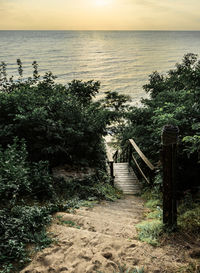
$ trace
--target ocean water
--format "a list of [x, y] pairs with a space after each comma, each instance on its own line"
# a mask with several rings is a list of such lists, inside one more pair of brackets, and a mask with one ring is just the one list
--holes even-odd
[[87, 80], [99, 80], [101, 83], [101, 88], [99, 96], [100, 98], [104, 91], [117, 91], [122, 94], [130, 95], [134, 103], [139, 101], [141, 97], [146, 96], [142, 86], [147, 83], [149, 74], [156, 70], [161, 73], [165, 73], [170, 69], [174, 67], [176, 63], [181, 61], [183, 55], [190, 52], [200, 54], [200, 31], [0, 31], [0, 61], [6, 62], [9, 76], [16, 75], [17, 68], [16, 59], [20, 58], [23, 63], [25, 77], [32, 75], [32, 63], [35, 59], [39, 65], [39, 74], [43, 76], [45, 72], [52, 71], [57, 77], [58, 82], [66, 84], [74, 79]]

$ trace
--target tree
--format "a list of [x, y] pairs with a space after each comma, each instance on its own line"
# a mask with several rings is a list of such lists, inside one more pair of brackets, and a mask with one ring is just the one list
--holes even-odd
[[157, 72], [153, 72], [149, 77], [149, 83], [144, 86], [145, 91], [149, 93], [150, 97], [151, 98], [142, 100], [142, 108], [133, 107], [127, 116], [127, 125], [122, 134], [122, 143], [126, 141], [126, 139], [133, 137], [137, 143], [143, 150], [147, 157], [155, 163], [159, 160], [160, 140], [161, 131], [164, 125], [171, 124], [180, 128], [180, 135], [178, 152], [179, 162], [178, 174], [179, 180], [179, 190], [182, 191], [187, 188], [192, 188], [198, 185], [199, 168], [198, 163], [199, 140], [200, 132], [199, 128], [200, 120], [200, 102], [199, 98], [200, 94], [200, 62], [197, 58], [197, 55], [189, 53], [185, 55], [181, 64], [176, 64], [175, 69], [171, 70], [165, 75], [161, 75]]

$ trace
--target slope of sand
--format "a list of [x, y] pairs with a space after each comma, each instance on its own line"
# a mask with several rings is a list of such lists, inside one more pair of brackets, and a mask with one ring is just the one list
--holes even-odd
[[[145, 272], [151, 273], [168, 272], [176, 272], [176, 269], [186, 265], [185, 258], [189, 259], [184, 250], [177, 245], [167, 244], [161, 247], [154, 247], [137, 240], [137, 233], [135, 225], [142, 220], [144, 213], [143, 201], [138, 197], [132, 196], [128, 196], [123, 199], [113, 202], [103, 202], [91, 208], [83, 208], [76, 210], [74, 214], [64, 213], [58, 213], [54, 216], [54, 220], [49, 231], [54, 233], [56, 242], [36, 255], [31, 264], [21, 271], [21, 273], [45, 273], [49, 272], [78, 273], [92, 273], [99, 272], [103, 273], [124, 272], [129, 272], [120, 270], [123, 266], [127, 269], [139, 268], [144, 267]], [[68, 224], [71, 223], [71, 228]]]

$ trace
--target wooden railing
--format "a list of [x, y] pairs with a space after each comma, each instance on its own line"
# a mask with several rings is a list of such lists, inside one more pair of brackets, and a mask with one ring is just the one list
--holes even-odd
[[151, 171], [152, 172], [156, 169], [155, 167], [143, 153], [137, 145], [133, 139], [129, 139], [126, 144], [123, 150], [120, 152], [117, 150], [113, 156], [112, 159], [112, 167], [113, 169], [113, 162], [129, 162], [129, 165], [131, 165], [132, 159], [141, 174], [147, 183], [150, 183], [150, 181], [147, 177], [142, 169], [133, 153], [133, 151], [135, 151], [143, 161], [146, 165]]
[[137, 145], [133, 139], [129, 139], [129, 143], [131, 143], [128, 145], [131, 145], [130, 148], [129, 163], [130, 165], [132, 158], [139, 171], [145, 180], [146, 182], [150, 184], [150, 182], [149, 180], [140, 166], [133, 153], [133, 149], [134, 149], [146, 165], [151, 171], [154, 171], [155, 169], [155, 167], [143, 153]]
[[[177, 160], [177, 149], [179, 130], [178, 126], [170, 125], [169, 124], [163, 127], [161, 138], [162, 140], [162, 147], [161, 154], [162, 156], [161, 161], [163, 176], [163, 186], [162, 184], [163, 192], [163, 220], [164, 226], [168, 229], [173, 230], [177, 225], [177, 195], [176, 188], [177, 180], [176, 182]], [[114, 178], [113, 165], [114, 162], [127, 162], [131, 165], [133, 160], [139, 171], [146, 181], [150, 184], [150, 181], [145, 174], [148, 168], [152, 174], [156, 168], [148, 159], [143, 153], [137, 145], [133, 139], [129, 139], [126, 144], [122, 151], [116, 151], [114, 155], [109, 157], [111, 169], [111, 176], [113, 176]], [[134, 150], [146, 165], [145, 172], [142, 169], [133, 153]]]

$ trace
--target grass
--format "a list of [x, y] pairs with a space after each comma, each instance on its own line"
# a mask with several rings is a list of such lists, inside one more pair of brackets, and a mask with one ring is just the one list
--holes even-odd
[[73, 221], [69, 220], [63, 220], [61, 215], [58, 216], [57, 217], [57, 218], [60, 224], [70, 226], [68, 227], [73, 227], [78, 229], [82, 228]]
[[69, 200], [67, 200], [67, 201], [63, 206], [63, 210], [69, 212], [69, 213], [73, 213], [75, 210], [80, 208], [83, 207], [93, 208], [94, 206], [95, 205], [99, 203], [99, 200], [96, 200], [95, 196], [94, 198], [88, 198], [88, 200], [81, 200], [77, 197], [75, 197]]
[[157, 210], [152, 211], [148, 213], [146, 217], [148, 218], [146, 219], [162, 219], [162, 214], [163, 216], [162, 209], [158, 208]]
[[178, 223], [182, 230], [188, 231], [196, 233], [200, 232], [200, 206], [197, 207], [192, 209], [191, 209], [187, 211], [181, 215], [179, 216]]
[[158, 207], [159, 206], [160, 206], [161, 201], [158, 199], [152, 199], [148, 200], [145, 204], [145, 207], [152, 209], [154, 209]]
[[[145, 207], [149, 209], [145, 215], [146, 220], [141, 223], [137, 224], [138, 234], [138, 238], [143, 241], [155, 246], [159, 246], [159, 239], [161, 235], [164, 235], [162, 220], [163, 214], [161, 206], [162, 206], [161, 200], [160, 196], [149, 190], [148, 190], [141, 196], [146, 200]], [[186, 233], [199, 238], [200, 228], [200, 194], [193, 195], [189, 192], [185, 194], [184, 199], [179, 202], [178, 209], [178, 233]], [[170, 232], [170, 229], [165, 231]]]
[[184, 200], [182, 200], [178, 207], [178, 211], [179, 215], [178, 220], [178, 224], [181, 230], [185, 231], [188, 233], [197, 234], [197, 236], [200, 232], [200, 193], [197, 193], [196, 196], [193, 196], [189, 193], [187, 193]]
[[146, 220], [136, 225], [136, 226], [138, 233], [138, 239], [149, 244], [153, 246], [158, 246], [160, 245], [159, 240], [160, 237], [163, 232], [162, 216], [161, 201], [159, 197], [151, 192], [152, 191], [147, 191], [141, 196], [146, 200], [145, 207], [149, 209], [145, 215]]
[[151, 245], [155, 246], [159, 246], [159, 238], [161, 235], [163, 231], [163, 225], [161, 221], [159, 220], [153, 220], [151, 221], [144, 221], [135, 226], [137, 227], [138, 233], [138, 237], [141, 241], [149, 243]]

